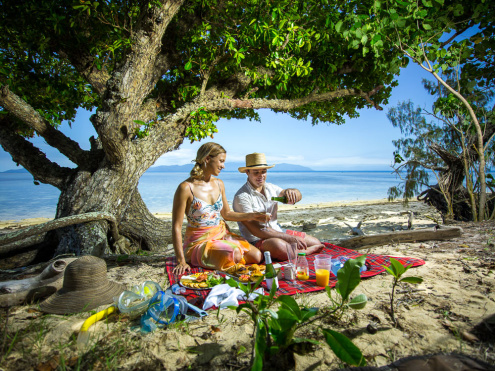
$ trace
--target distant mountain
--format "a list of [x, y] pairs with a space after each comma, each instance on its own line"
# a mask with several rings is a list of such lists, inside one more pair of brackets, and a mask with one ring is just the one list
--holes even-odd
[[[155, 166], [148, 169], [147, 172], [184, 172], [189, 173], [192, 168], [193, 164], [186, 164], [184, 165], [167, 165]], [[306, 167], [298, 165], [283, 163], [277, 165], [273, 168], [269, 170], [272, 172], [280, 172], [295, 171], [299, 172], [314, 171], [313, 169]], [[241, 162], [234, 162], [230, 163], [227, 163], [225, 169], [222, 171], [231, 172], [237, 172], [239, 167], [245, 166], [245, 164]], [[27, 169], [22, 168], [18, 169], [13, 169], [1, 172], [0, 173], [28, 173]]]
[[[148, 169], [147, 172], [189, 172], [192, 168], [193, 164], [188, 164], [184, 165], [167, 165], [155, 166]], [[313, 169], [306, 167], [298, 165], [282, 163], [277, 165], [269, 171], [273, 172], [279, 172], [296, 171], [301, 172], [310, 171], [314, 171]], [[245, 163], [239, 162], [232, 162], [226, 164], [224, 171], [229, 172], [237, 172], [239, 167], [245, 166]]]
[[22, 168], [20, 169], [13, 169], [1, 172], [4, 173], [28, 173], [28, 171], [26, 169]]

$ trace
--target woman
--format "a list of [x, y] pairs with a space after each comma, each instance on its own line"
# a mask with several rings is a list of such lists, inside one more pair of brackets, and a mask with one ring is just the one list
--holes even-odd
[[[242, 213], [231, 211], [226, 198], [224, 184], [220, 179], [216, 178], [225, 166], [226, 152], [224, 148], [218, 144], [211, 142], [202, 145], [198, 150], [194, 166], [188, 179], [179, 185], [174, 196], [172, 216], [173, 229], [172, 234], [174, 248], [178, 264], [172, 272], [180, 275], [191, 269], [190, 265], [213, 269], [224, 270], [236, 263], [259, 263], [262, 258], [262, 253], [243, 238], [228, 231], [224, 220], [239, 221], [255, 220], [266, 223], [266, 214], [261, 212], [249, 213]], [[188, 222], [183, 243], [181, 234], [183, 219], [186, 213]]]

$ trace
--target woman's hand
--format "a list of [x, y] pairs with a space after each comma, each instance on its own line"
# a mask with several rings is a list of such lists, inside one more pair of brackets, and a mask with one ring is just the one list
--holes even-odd
[[176, 266], [174, 267], [173, 272], [174, 274], [179, 275], [183, 274], [187, 271], [191, 271], [191, 267], [185, 262], [181, 262]]

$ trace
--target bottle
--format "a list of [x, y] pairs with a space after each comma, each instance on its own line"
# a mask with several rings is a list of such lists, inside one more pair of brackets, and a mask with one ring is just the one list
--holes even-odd
[[274, 267], [273, 266], [270, 253], [269, 251], [265, 251], [264, 254], [266, 267], [265, 270], [265, 279], [268, 290], [271, 291], [272, 286], [275, 285], [278, 291], [279, 286], [277, 274]]
[[296, 271], [297, 279], [302, 280], [308, 280], [309, 278], [309, 267], [308, 262], [306, 258], [306, 253], [302, 252], [299, 252], [298, 255], [296, 267]]
[[280, 197], [271, 197], [272, 202], [273, 201], [280, 202], [286, 204], [288, 203], [288, 201], [286, 197], [284, 196]]

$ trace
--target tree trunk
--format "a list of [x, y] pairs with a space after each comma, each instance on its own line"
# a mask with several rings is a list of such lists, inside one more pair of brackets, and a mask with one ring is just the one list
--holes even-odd
[[123, 216], [119, 225], [120, 233], [132, 239], [137, 244], [139, 249], [155, 251], [159, 249], [165, 248], [168, 244], [172, 243], [172, 226], [171, 221], [167, 222], [154, 217], [149, 211], [141, 197], [139, 192], [136, 188], [132, 195], [129, 205]]
[[[161, 247], [165, 247], [171, 240], [170, 225], [156, 218], [149, 212], [141, 198], [137, 186], [139, 179], [147, 168], [144, 161], [135, 161], [136, 166], [122, 166], [118, 168], [113, 168], [102, 166], [95, 172], [79, 171], [61, 192], [57, 208], [56, 218], [90, 212], [108, 212], [114, 215], [119, 227], [119, 233], [131, 241], [130, 252], [135, 252], [138, 248], [156, 250]], [[97, 256], [111, 253], [116, 250], [106, 221], [95, 221], [63, 228], [56, 231], [60, 240], [55, 254], [73, 253], [77, 255], [85, 255], [89, 254]]]

